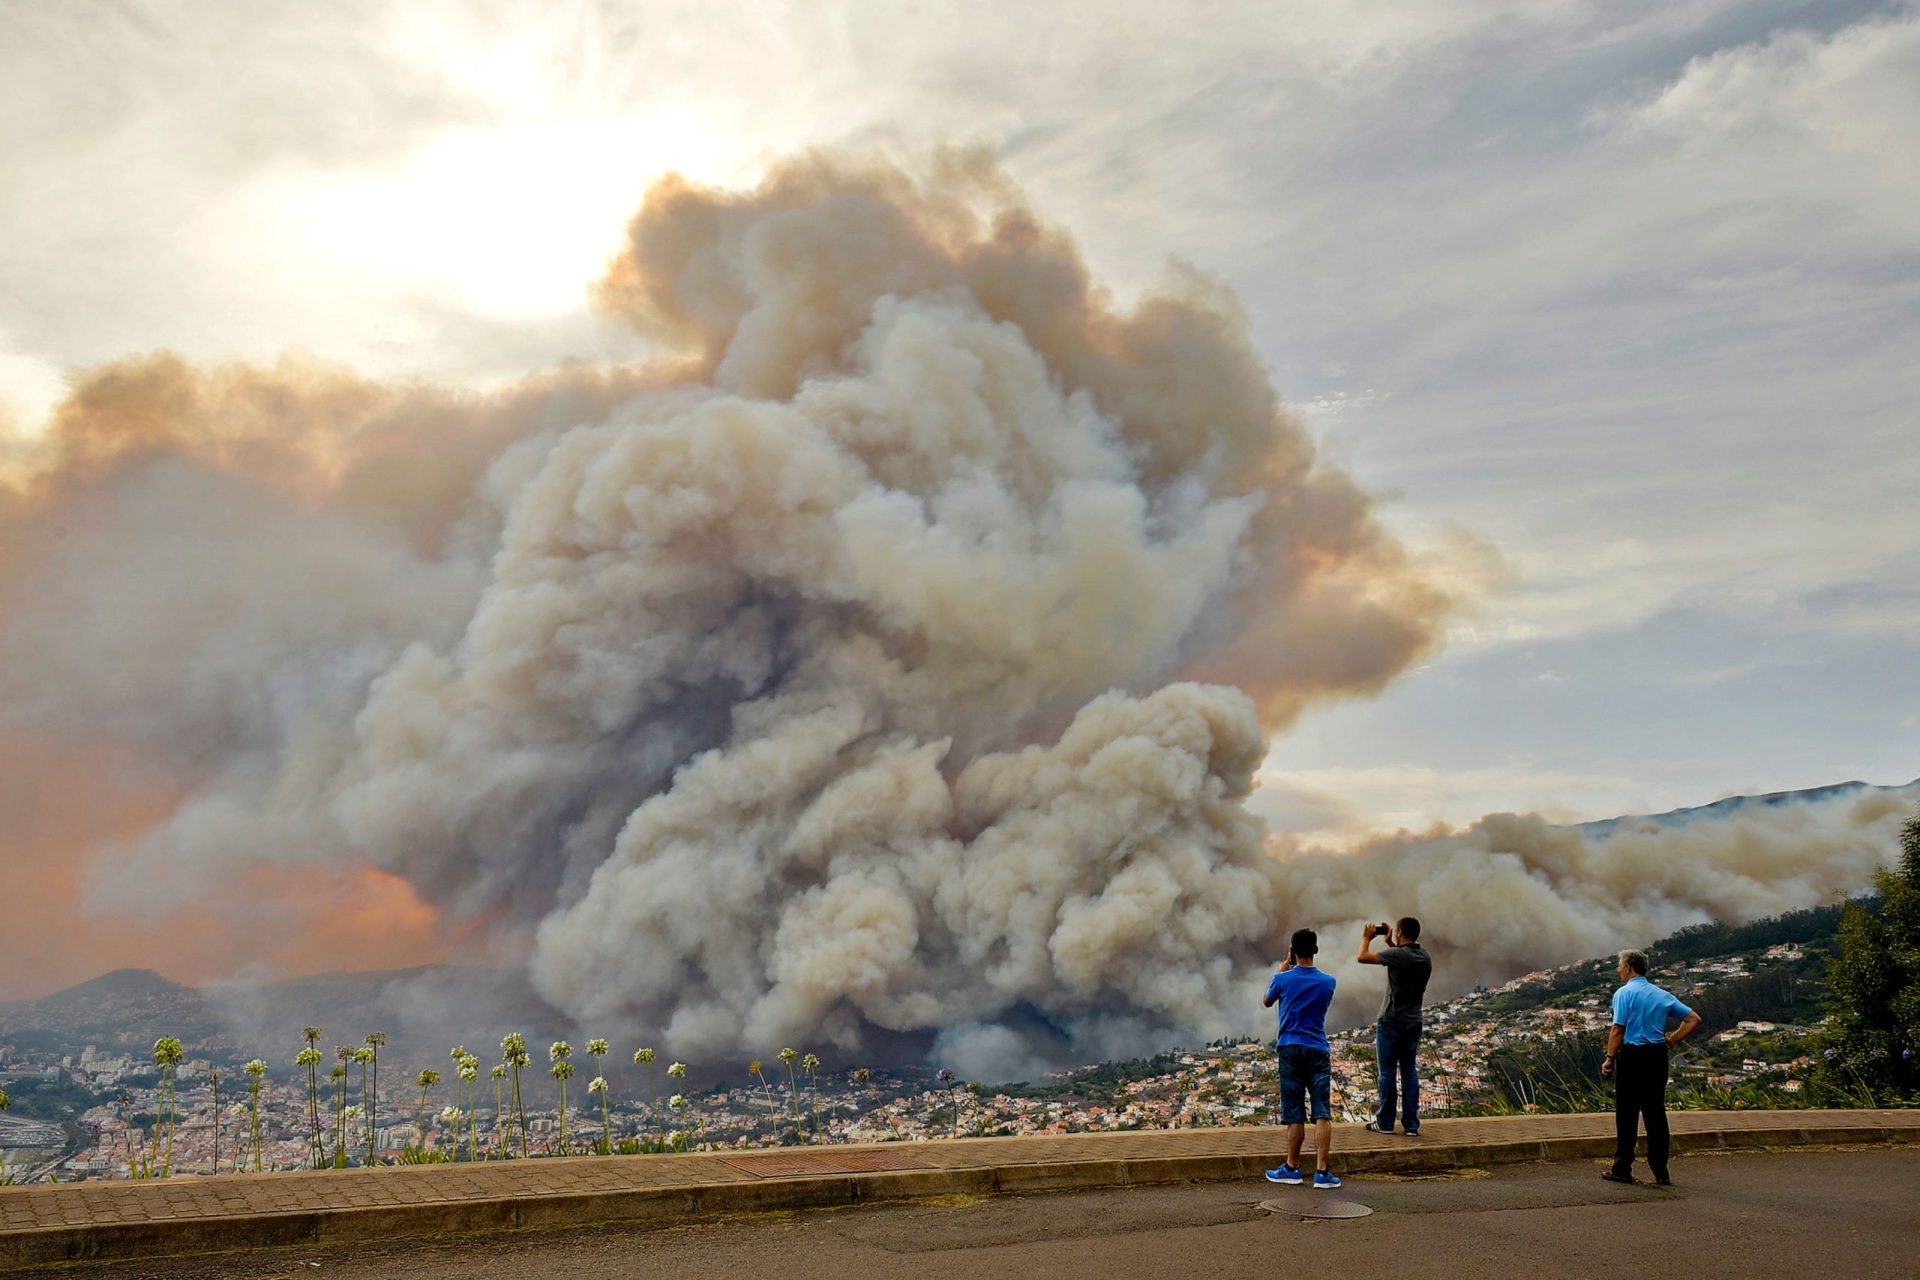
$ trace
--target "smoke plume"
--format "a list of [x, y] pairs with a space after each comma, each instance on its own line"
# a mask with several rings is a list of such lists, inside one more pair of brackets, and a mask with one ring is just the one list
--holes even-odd
[[1462, 958], [1450, 974], [1493, 976], [1712, 913], [1752, 914], [1856, 889], [1879, 858], [1884, 814], [1784, 836], [1590, 841], [1517, 817], [1348, 859], [1272, 850], [1243, 804], [1269, 738], [1317, 700], [1372, 693], [1432, 648], [1456, 601], [1377, 520], [1372, 502], [1280, 407], [1233, 296], [1187, 271], [1132, 306], [1119, 306], [988, 162], [955, 154], [919, 176], [885, 164], [806, 156], [744, 193], [662, 182], [636, 216], [595, 297], [681, 356], [643, 369], [565, 369], [491, 396], [378, 385], [310, 363], [203, 371], [160, 355], [90, 373], [56, 415], [34, 470], [0, 502], [0, 732], [79, 759], [110, 752], [141, 792], [176, 797], [161, 820], [85, 860], [97, 910], [250, 913], [273, 885], [374, 874], [406, 885], [464, 948], [523, 956], [539, 992], [585, 1026], [663, 1036], [676, 1054], [716, 1054], [802, 1041], [870, 1054], [939, 1052], [965, 1064], [1105, 1055], [1249, 1027], [1250, 996], [1292, 927], [1418, 908]]

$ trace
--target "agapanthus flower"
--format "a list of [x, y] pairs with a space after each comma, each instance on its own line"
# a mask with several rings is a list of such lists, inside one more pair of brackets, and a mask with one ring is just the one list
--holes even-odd
[[675, 1062], [670, 1065], [667, 1071], [670, 1077], [677, 1078], [684, 1078], [687, 1073], [687, 1067], [685, 1063], [681, 1062]]
[[571, 1078], [574, 1073], [574, 1065], [568, 1059], [559, 1059], [554, 1062], [551, 1068], [551, 1073], [556, 1080], [565, 1080]]
[[936, 1074], [936, 1079], [942, 1083], [949, 1083], [953, 1081], [954, 1077], [954, 1073], [951, 1069], [945, 1068], [940, 1068]]
[[453, 1122], [458, 1121], [461, 1117], [461, 1112], [456, 1108], [452, 1106], [444, 1106], [438, 1116], [442, 1122]]
[[607, 1082], [603, 1076], [595, 1076], [589, 1083], [587, 1087], [590, 1093], [601, 1094], [605, 1093], [607, 1089]]
[[322, 1060], [322, 1056], [318, 1050], [310, 1046], [298, 1053], [294, 1061], [295, 1065], [303, 1066], [316, 1065]]
[[815, 1054], [809, 1053], [801, 1061], [802, 1068], [811, 1072], [817, 1071], [821, 1064], [821, 1060]]
[[460, 1061], [471, 1056], [464, 1046], [457, 1046], [450, 1050], [450, 1058], [456, 1062]]
[[675, 1109], [683, 1109], [688, 1106], [688, 1101], [684, 1095], [676, 1093], [671, 1096], [669, 1100], [669, 1106]]
[[364, 1065], [372, 1063], [375, 1059], [374, 1049], [367, 1047], [363, 1047], [354, 1050], [352, 1056], [353, 1063]]
[[181, 1041], [171, 1036], [164, 1036], [155, 1042], [153, 1053], [155, 1062], [161, 1065], [176, 1065], [183, 1060], [184, 1050]]
[[507, 1068], [503, 1065], [495, 1065], [490, 1072], [490, 1077], [495, 1080], [504, 1079], [507, 1074]]
[[795, 1050], [790, 1047], [783, 1047], [777, 1055], [780, 1061], [787, 1064], [791, 1064], [798, 1056]]
[[596, 1038], [589, 1041], [586, 1051], [590, 1056], [605, 1056], [609, 1051], [608, 1041], [602, 1038]]
[[636, 1050], [633, 1056], [633, 1060], [636, 1065], [643, 1065], [652, 1062], [655, 1057], [655, 1050], [649, 1047], [644, 1047]]
[[258, 1078], [265, 1075], [268, 1069], [268, 1064], [263, 1060], [255, 1059], [248, 1062], [244, 1068], [245, 1073], [250, 1077]]
[[345, 1108], [344, 1115], [346, 1119], [350, 1121], [359, 1118], [362, 1113], [361, 1107], [357, 1104], [350, 1104]]
[[432, 1069], [423, 1069], [418, 1075], [416, 1079], [417, 1086], [426, 1089], [437, 1085], [441, 1079], [440, 1074]]
[[556, 1041], [550, 1047], [550, 1060], [559, 1061], [570, 1058], [572, 1053], [572, 1046], [567, 1041]]
[[469, 1058], [460, 1060], [457, 1069], [457, 1074], [461, 1080], [469, 1082], [477, 1081], [479, 1073], [477, 1060]]

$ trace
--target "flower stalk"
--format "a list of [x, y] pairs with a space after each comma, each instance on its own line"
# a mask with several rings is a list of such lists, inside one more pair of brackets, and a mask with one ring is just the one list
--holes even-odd
[[567, 1124], [567, 1083], [574, 1073], [574, 1066], [571, 1061], [572, 1047], [567, 1041], [556, 1041], [550, 1047], [550, 1072], [559, 1084], [559, 1117], [558, 1152], [563, 1155], [570, 1153]]

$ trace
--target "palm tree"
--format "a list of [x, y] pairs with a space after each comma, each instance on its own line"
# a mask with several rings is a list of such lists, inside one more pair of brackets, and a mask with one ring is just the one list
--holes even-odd
[[161, 1177], [170, 1177], [170, 1171], [174, 1129], [177, 1116], [177, 1069], [185, 1054], [182, 1044], [176, 1037], [164, 1036], [156, 1041], [154, 1047], [154, 1059], [161, 1069], [160, 1092], [160, 1113], [156, 1120], [165, 1122], [165, 1153], [163, 1157]]
[[810, 1082], [810, 1104], [812, 1120], [812, 1139], [817, 1142], [819, 1137], [817, 1073], [822, 1061], [817, 1056], [810, 1052], [802, 1058], [801, 1067], [808, 1071]]
[[572, 1047], [567, 1041], [556, 1041], [550, 1047], [551, 1073], [559, 1085], [559, 1154], [569, 1154], [569, 1145], [567, 1129], [567, 1082], [575, 1072], [571, 1059]]
[[388, 1036], [382, 1032], [376, 1031], [365, 1035], [363, 1042], [369, 1051], [371, 1083], [368, 1093], [367, 1114], [367, 1129], [368, 1163], [373, 1163], [377, 1129], [378, 1089], [378, 1053], [388, 1042]]
[[268, 1068], [264, 1060], [255, 1059], [248, 1062], [244, 1069], [249, 1081], [249, 1137], [255, 1173], [261, 1172], [262, 1145], [259, 1112], [259, 1102], [263, 1080]]

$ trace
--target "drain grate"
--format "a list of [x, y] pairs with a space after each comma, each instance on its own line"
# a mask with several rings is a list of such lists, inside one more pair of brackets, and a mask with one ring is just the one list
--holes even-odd
[[722, 1157], [724, 1163], [749, 1174], [763, 1178], [829, 1175], [877, 1172], [924, 1170], [937, 1167], [906, 1153], [873, 1151], [864, 1152], [775, 1154]]
[[1374, 1211], [1364, 1204], [1329, 1197], [1322, 1194], [1311, 1197], [1297, 1195], [1261, 1201], [1257, 1207], [1271, 1213], [1308, 1218], [1355, 1218], [1368, 1216]]

